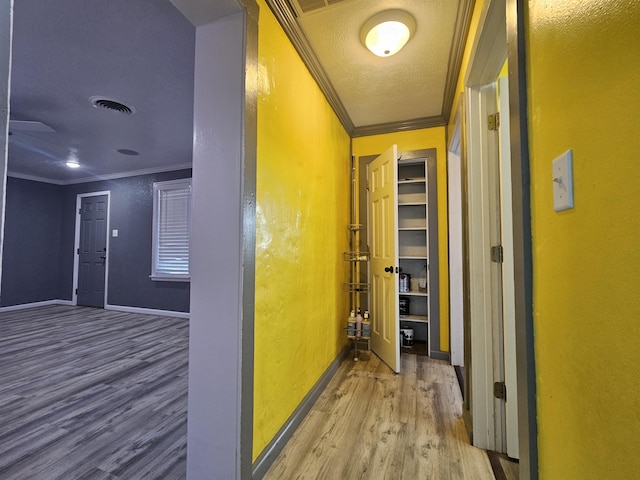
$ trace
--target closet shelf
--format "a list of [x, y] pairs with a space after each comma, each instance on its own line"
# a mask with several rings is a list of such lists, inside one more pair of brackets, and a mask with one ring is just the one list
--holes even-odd
[[429, 323], [428, 316], [424, 315], [400, 315], [399, 319], [400, 319], [401, 322], [404, 321], [419, 323]]

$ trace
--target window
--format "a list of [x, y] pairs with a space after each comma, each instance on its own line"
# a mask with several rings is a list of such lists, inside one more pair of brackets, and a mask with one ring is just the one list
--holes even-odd
[[153, 254], [151, 279], [165, 281], [189, 281], [189, 247], [191, 188], [191, 179], [181, 179], [172, 181], [156, 182], [153, 186], [154, 195], [153, 212]]

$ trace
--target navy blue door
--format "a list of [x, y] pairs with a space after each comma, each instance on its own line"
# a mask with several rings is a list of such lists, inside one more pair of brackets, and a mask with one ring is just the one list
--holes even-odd
[[80, 210], [80, 234], [78, 270], [77, 304], [83, 306], [104, 307], [105, 282], [107, 226], [107, 212], [108, 198], [106, 194], [101, 196], [83, 197]]

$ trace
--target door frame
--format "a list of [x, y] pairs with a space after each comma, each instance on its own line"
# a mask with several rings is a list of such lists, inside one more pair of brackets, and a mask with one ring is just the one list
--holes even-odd
[[[357, 213], [356, 223], [361, 224], [359, 251], [369, 251], [368, 202], [367, 182], [369, 164], [380, 155], [362, 155], [356, 158], [357, 182]], [[399, 160], [420, 159], [425, 157], [428, 174], [428, 184], [427, 189], [429, 193], [428, 204], [430, 219], [433, 210], [434, 219], [437, 214], [437, 194], [438, 190], [437, 181], [437, 149], [432, 147], [422, 149], [398, 151]], [[430, 357], [439, 360], [450, 361], [449, 352], [443, 351], [443, 347], [440, 342], [440, 321], [436, 322], [429, 322]], [[437, 254], [439, 247], [437, 221], [429, 231], [429, 275], [434, 274], [437, 280], [439, 277], [439, 259]], [[430, 275], [430, 315], [435, 318], [439, 318], [440, 314], [439, 281], [432, 281]], [[370, 283], [369, 267], [365, 261], [360, 267], [360, 282]], [[365, 292], [361, 297], [361, 305], [370, 305], [369, 292]]]
[[[499, 123], [499, 139], [500, 151], [499, 155], [500, 181], [500, 201], [502, 230], [501, 235], [501, 244], [504, 252], [502, 265], [503, 291], [503, 327], [504, 379], [508, 391], [517, 392], [517, 370], [515, 324], [515, 289], [513, 243], [512, 182], [510, 150], [510, 122], [504, 121]], [[517, 420], [518, 416], [517, 402], [509, 402], [507, 397], [505, 408], [506, 454], [512, 458], [519, 458], [519, 445]], [[497, 82], [498, 96], [498, 110], [502, 118], [507, 119], [509, 110], [508, 83], [508, 77], [500, 77]]]
[[494, 191], [498, 182], [491, 182], [490, 177], [495, 174], [491, 161], [497, 162], [497, 138], [486, 131], [486, 114], [496, 111], [495, 88], [490, 84], [486, 86], [466, 86], [466, 100], [468, 107], [468, 206], [469, 270], [471, 283], [470, 298], [471, 342], [469, 346], [472, 358], [473, 372], [471, 380], [471, 402], [474, 445], [484, 449], [502, 452], [502, 428], [503, 422], [502, 407], [493, 394], [493, 383], [501, 380], [500, 338], [501, 334], [500, 323], [502, 318], [499, 295], [500, 285], [496, 282], [497, 264], [491, 262], [490, 249], [497, 241], [495, 213], [496, 208]]
[[[470, 58], [469, 69], [465, 78], [465, 85], [482, 85], [496, 80], [505, 61], [494, 54], [497, 48], [508, 59], [509, 83], [509, 119], [510, 134], [512, 192], [515, 316], [517, 375], [518, 430], [520, 457], [520, 479], [538, 479], [538, 466], [535, 359], [533, 332], [533, 288], [529, 165], [526, 74], [526, 5], [516, 0], [487, 0], [483, 7]], [[474, 376], [478, 366], [474, 361]], [[473, 160], [467, 159], [469, 165]]]
[[[450, 138], [447, 151], [447, 192], [448, 200], [447, 204], [449, 262], [449, 311], [450, 345], [451, 365], [463, 367], [465, 363], [464, 358], [464, 289], [463, 285], [464, 277], [463, 230], [464, 226], [463, 217], [463, 193], [462, 134], [461, 127], [462, 101], [454, 119], [454, 130]], [[455, 156], [455, 169], [452, 161]]]
[[77, 306], [77, 297], [78, 281], [79, 257], [78, 252], [80, 245], [81, 213], [80, 212], [83, 198], [107, 195], [107, 215], [106, 238], [105, 243], [107, 248], [105, 265], [104, 294], [104, 301], [103, 308], [107, 307], [108, 289], [108, 276], [110, 253], [110, 247], [109, 243], [110, 237], [110, 209], [111, 205], [110, 190], [104, 191], [92, 192], [77, 194], [76, 199], [75, 213], [76, 217], [75, 224], [74, 259], [72, 293], [72, 304]]
[[[194, 143], [202, 160], [192, 175], [206, 185], [196, 203], [210, 209], [211, 205], [225, 205], [207, 218], [192, 218], [192, 225], [219, 224], [231, 218], [238, 226], [228, 234], [219, 250], [223, 256], [226, 248], [236, 253], [232, 270], [240, 275], [234, 284], [224, 269], [211, 269], [192, 283], [190, 327], [191, 339], [203, 334], [198, 344], [189, 346], [189, 384], [187, 472], [190, 477], [251, 478], [252, 472], [253, 402], [253, 352], [255, 272], [255, 216], [258, 80], [258, 25], [259, 7], [256, 0], [226, 0], [222, 15], [218, 3], [207, 0], [169, 0], [196, 28], [196, 36], [203, 27], [218, 27], [226, 41], [218, 41], [195, 49], [196, 57], [206, 70], [195, 73], [201, 81], [203, 93], [209, 93], [208, 104], [214, 103], [216, 107], [205, 110], [194, 126]], [[8, 100], [11, 57], [11, 28], [13, 0], [0, 3], [0, 38], [7, 41], [0, 41], [0, 95]], [[6, 152], [9, 110], [0, 109], [0, 186], [0, 250], [2, 245], [6, 175]], [[212, 293], [226, 311], [219, 315], [224, 333], [215, 335], [207, 331]], [[233, 181], [204, 167], [215, 159], [234, 169]], [[231, 81], [208, 83], [207, 71], [229, 76]], [[209, 247], [191, 252], [194, 258], [210, 258]], [[193, 294], [194, 285], [203, 289], [208, 294], [196, 299]], [[200, 135], [204, 126], [217, 125], [212, 135]], [[206, 330], [192, 333], [194, 323]], [[211, 364], [226, 365], [212, 372]], [[197, 313], [193, 313], [194, 304], [204, 307]]]

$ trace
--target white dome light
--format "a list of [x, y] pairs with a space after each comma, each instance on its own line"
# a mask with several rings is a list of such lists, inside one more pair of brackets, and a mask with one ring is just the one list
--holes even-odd
[[364, 45], [374, 54], [381, 57], [387, 57], [393, 55], [401, 50], [411, 37], [415, 30], [415, 21], [413, 17], [405, 11], [399, 10], [388, 10], [379, 13], [370, 18], [364, 25], [361, 31], [361, 39]]

